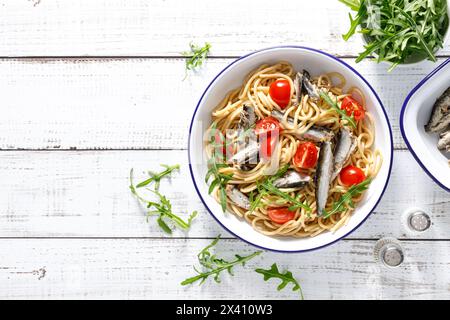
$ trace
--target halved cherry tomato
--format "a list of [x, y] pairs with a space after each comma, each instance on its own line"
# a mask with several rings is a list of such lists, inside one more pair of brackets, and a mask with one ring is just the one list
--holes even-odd
[[315, 167], [317, 162], [318, 156], [318, 152], [316, 147], [313, 143], [309, 142], [303, 142], [305, 143], [300, 143], [294, 156], [292, 161], [295, 166], [302, 169], [310, 169]]
[[340, 175], [340, 179], [345, 186], [350, 186], [358, 184], [362, 182], [366, 179], [366, 177], [364, 173], [360, 168], [350, 165], [341, 170]]
[[273, 101], [278, 104], [279, 107], [283, 109], [289, 104], [291, 97], [291, 89], [289, 81], [288, 81], [284, 79], [279, 79], [272, 83], [269, 89], [269, 93]]
[[274, 222], [279, 224], [283, 224], [289, 221], [294, 219], [295, 215], [295, 212], [293, 211], [288, 210], [288, 208], [284, 207], [280, 208], [268, 208], [267, 212], [270, 219]]
[[227, 159], [233, 155], [233, 148], [232, 144], [227, 143], [227, 142], [222, 133], [218, 130], [217, 129], [214, 136], [215, 152], [217, 153], [221, 153], [221, 155]]
[[279, 121], [275, 118], [270, 116], [265, 118], [258, 121], [255, 126], [255, 134], [259, 135], [264, 134], [270, 135], [271, 132], [276, 130], [280, 133], [282, 129], [281, 128]]
[[278, 120], [272, 117], [267, 117], [260, 120], [256, 123], [255, 128], [255, 134], [258, 135], [260, 142], [260, 153], [262, 158], [266, 159], [270, 158], [278, 140], [277, 138], [282, 130], [280, 124]]
[[275, 148], [276, 144], [276, 140], [277, 141], [275, 137], [270, 135], [266, 135], [268, 136], [262, 137], [260, 139], [260, 155], [262, 158], [267, 160], [271, 157], [272, 153]]
[[349, 116], [353, 115], [356, 121], [358, 121], [364, 118], [365, 114], [365, 110], [364, 109], [356, 100], [349, 96], [348, 96], [343, 99], [341, 106], [341, 109], [346, 111], [347, 115]]

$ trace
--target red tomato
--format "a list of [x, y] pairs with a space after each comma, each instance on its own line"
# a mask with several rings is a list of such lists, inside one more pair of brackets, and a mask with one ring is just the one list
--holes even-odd
[[268, 208], [267, 212], [270, 219], [274, 222], [279, 224], [283, 224], [289, 221], [294, 219], [295, 215], [294, 211], [287, 210], [289, 209], [284, 207], [282, 208]]
[[358, 184], [362, 182], [366, 179], [366, 177], [364, 173], [360, 168], [350, 165], [341, 170], [340, 175], [340, 179], [345, 186], [350, 186]]
[[269, 93], [272, 99], [279, 107], [283, 109], [289, 104], [291, 97], [291, 89], [289, 81], [288, 81], [284, 79], [279, 79], [272, 83], [269, 90]]
[[222, 133], [218, 130], [216, 130], [214, 137], [215, 151], [219, 153], [227, 159], [227, 158], [232, 156], [233, 154], [233, 146], [230, 144], [228, 144]]
[[260, 120], [256, 123], [255, 128], [255, 134], [259, 135], [264, 134], [270, 135], [272, 131], [274, 131], [278, 130], [278, 132], [281, 132], [281, 127], [279, 121], [273, 117], [267, 117], [265, 118]]
[[255, 130], [255, 134], [259, 135], [260, 143], [260, 153], [262, 158], [267, 159], [271, 157], [272, 153], [275, 148], [277, 140], [277, 136], [279, 135], [282, 130], [280, 124], [278, 120], [272, 117], [267, 117], [260, 120], [256, 123]]
[[358, 121], [364, 118], [365, 114], [365, 110], [364, 109], [356, 100], [349, 96], [348, 96], [343, 99], [341, 106], [341, 109], [346, 111], [347, 115], [350, 116], [353, 114], [354, 118]]
[[260, 154], [262, 158], [267, 160], [268, 159], [271, 157], [272, 153], [275, 148], [276, 144], [276, 140], [269, 135], [260, 139]]
[[309, 142], [304, 142], [299, 145], [297, 149], [296, 153], [293, 158], [293, 164], [297, 167], [303, 169], [310, 169], [315, 167], [317, 162], [318, 156], [318, 152], [316, 147], [313, 143]]

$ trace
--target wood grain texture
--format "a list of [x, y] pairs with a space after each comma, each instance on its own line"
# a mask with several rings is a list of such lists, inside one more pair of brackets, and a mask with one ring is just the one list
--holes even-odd
[[[216, 74], [233, 60], [229, 59], [210, 59], [200, 73], [192, 75], [184, 81], [184, 59], [22, 59], [18, 60], [0, 59], [0, 79], [2, 114], [0, 121], [0, 149], [185, 149], [187, 145], [187, 131], [195, 106], [203, 91]], [[355, 66], [353, 59], [344, 59], [364, 75], [379, 94], [387, 110], [393, 129], [396, 148], [405, 148], [399, 129], [398, 119], [403, 100], [415, 84], [437, 65], [428, 62], [409, 68], [399, 68], [391, 73], [386, 73], [387, 65], [378, 66], [367, 60]]]
[[[405, 262], [397, 268], [387, 268], [375, 261], [373, 255], [375, 241], [343, 241], [334, 246], [310, 253], [298, 254], [288, 254], [264, 253], [247, 264], [245, 268], [236, 267], [234, 277], [224, 274], [220, 285], [210, 279], [202, 286], [194, 285], [187, 287], [180, 286], [180, 281], [195, 274], [192, 265], [197, 264], [196, 255], [210, 240], [98, 240], [67, 239], [53, 240], [4, 240], [0, 242], [0, 297], [4, 299], [32, 298], [81, 299], [129, 299], [146, 298], [199, 299], [203, 298], [224, 299], [298, 299], [298, 294], [287, 288], [281, 292], [276, 291], [277, 280], [263, 281], [262, 276], [252, 270], [259, 267], [268, 268], [275, 261], [283, 271], [286, 267], [294, 274], [302, 286], [306, 299], [450, 299], [450, 241], [425, 242], [409, 241], [401, 243], [405, 254]], [[250, 254], [255, 249], [237, 240], [222, 240], [218, 247], [218, 254], [231, 258], [235, 254]]]
[[[180, 237], [214, 237], [220, 233], [228, 235], [212, 218], [201, 203], [194, 189], [188, 170], [186, 151], [127, 151], [77, 152], [73, 151], [11, 152], [0, 152], [0, 237], [147, 237], [151, 238], [166, 237], [156, 224], [155, 219], [150, 219], [150, 223], [145, 223], [145, 211], [129, 192], [129, 170], [135, 168], [136, 179], [145, 179], [147, 170], [159, 170], [159, 163], [181, 163], [182, 169], [180, 173], [174, 174], [173, 179], [162, 182], [161, 191], [173, 201], [174, 211], [184, 217], [194, 210], [199, 210], [199, 215], [188, 234], [177, 230], [173, 236]], [[384, 236], [419, 239], [448, 239], [450, 226], [450, 202], [446, 193], [435, 185], [422, 171], [407, 151], [397, 151], [391, 181], [383, 199], [373, 215], [355, 232], [349, 237], [377, 239]], [[402, 223], [402, 213], [412, 206], [417, 206], [429, 213], [434, 224], [427, 232], [411, 235]]]
[[[450, 227], [450, 202], [448, 196], [429, 179], [406, 150], [398, 128], [398, 118], [403, 100], [414, 85], [438, 65], [428, 62], [387, 72], [387, 66], [367, 61], [354, 65], [354, 58], [362, 48], [361, 37], [344, 43], [340, 35], [348, 29], [347, 8], [335, 0], [285, 1], [281, 7], [268, 0], [226, 1], [190, 0], [111, 0], [53, 1], [0, 0], [0, 79], [2, 116], [0, 122], [0, 299], [33, 298], [79, 299], [194, 298], [278, 299], [297, 298], [289, 289], [277, 293], [275, 281], [263, 282], [261, 276], [252, 271], [256, 267], [268, 267], [274, 262], [292, 271], [302, 284], [307, 299], [407, 299], [450, 299], [450, 244], [448, 231]], [[204, 286], [180, 287], [179, 282], [192, 274], [197, 252], [219, 233], [228, 238], [221, 242], [219, 253], [229, 256], [236, 253], [248, 254], [256, 249], [230, 236], [210, 217], [194, 190], [187, 168], [187, 128], [198, 98], [214, 76], [237, 56], [265, 47], [290, 44], [314, 47], [342, 57], [364, 75], [379, 94], [385, 105], [393, 128], [396, 153], [390, 185], [375, 213], [351, 236], [328, 248], [305, 254], [277, 254], [268, 252], [254, 260], [244, 269], [238, 267], [235, 278], [225, 275], [220, 287], [209, 280]], [[186, 217], [188, 211], [199, 210], [199, 215], [189, 233], [176, 231], [170, 240], [153, 222], [145, 223], [145, 211], [129, 193], [128, 174], [132, 166], [142, 178], [146, 170], [157, 169], [159, 164], [176, 162], [182, 165], [182, 171], [163, 183], [162, 190], [173, 201], [174, 211]], [[373, 250], [376, 240], [385, 236], [401, 237], [406, 260], [398, 269], [387, 269], [374, 261]], [[204, 69], [184, 80], [184, 61], [180, 56], [192, 40], [198, 43], [211, 42], [213, 49]], [[433, 224], [426, 233], [409, 233], [402, 223], [403, 211], [417, 206], [430, 214]], [[447, 43], [439, 56], [450, 55], [450, 47]]]
[[[237, 0], [221, 1], [195, 0], [191, 1], [175, 0], [92, 0], [74, 1], [54, 0], [50, 1], [42, 0], [35, 6], [33, 1], [2, 0], [0, 4], [3, 14], [0, 31], [0, 56], [87, 56], [116, 56], [120, 55], [177, 56], [188, 47], [189, 42], [193, 40], [199, 43], [210, 41], [214, 48], [212, 54], [219, 56], [240, 55], [261, 48], [278, 45], [304, 45], [325, 50], [338, 55], [355, 55], [363, 50], [362, 38], [357, 35], [347, 43], [342, 39], [341, 34], [346, 33], [349, 27], [348, 10], [346, 6], [334, 0], [298, 1], [284, 1], [282, 6], [275, 5], [271, 0]], [[450, 54], [450, 49], [447, 44], [440, 54]]]

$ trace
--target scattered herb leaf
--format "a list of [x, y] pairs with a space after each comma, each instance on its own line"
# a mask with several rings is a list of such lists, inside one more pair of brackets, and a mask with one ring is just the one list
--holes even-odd
[[160, 180], [164, 177], [171, 174], [173, 170], [179, 170], [180, 166], [179, 164], [173, 165], [174, 166], [170, 166], [163, 164], [160, 165], [166, 169], [158, 173], [149, 172], [150, 176], [150, 178], [141, 182], [135, 186], [137, 187], [135, 188], [140, 188], [148, 185], [153, 182], [155, 182], [155, 189], [158, 190], [159, 188]]
[[288, 271], [281, 273], [278, 268], [276, 263], [274, 263], [271, 267], [271, 268], [266, 270], [264, 269], [259, 269], [261, 268], [254, 270], [258, 273], [262, 274], [264, 277], [264, 281], [267, 281], [272, 278], [277, 278], [281, 280], [282, 282], [278, 285], [277, 290], [279, 291], [283, 289], [288, 285], [286, 284], [292, 283], [293, 285], [292, 291], [299, 291], [301, 299], [303, 300], [304, 298], [302, 290], [300, 285], [297, 280], [293, 277], [292, 272]]
[[182, 55], [186, 57], [185, 68], [186, 73], [185, 76], [184, 80], [187, 76], [188, 71], [194, 70], [195, 69], [203, 65], [204, 61], [205, 61], [210, 50], [211, 46], [209, 43], [204, 43], [206, 44], [202, 47], [201, 47], [191, 42], [190, 45], [190, 51], [188, 51], [182, 52]]
[[200, 252], [198, 255], [198, 260], [200, 264], [205, 270], [204, 272], [197, 270], [194, 266], [194, 270], [198, 273], [198, 275], [188, 278], [181, 282], [181, 285], [188, 285], [198, 281], [200, 281], [200, 284], [204, 283], [209, 276], [213, 276], [214, 280], [218, 283], [220, 283], [220, 273], [226, 270], [229, 274], [233, 275], [232, 268], [237, 265], [242, 265], [244, 266], [246, 262], [255, 257], [259, 255], [263, 251], [257, 251], [247, 256], [235, 255], [235, 259], [231, 261], [228, 261], [222, 258], [217, 257], [216, 255], [210, 252], [210, 249], [216, 245], [220, 239], [220, 234], [214, 241], [202, 250]]
[[[192, 221], [197, 215], [197, 211], [192, 212], [187, 221], [184, 220], [172, 212], [172, 205], [170, 201], [156, 189], [157, 182], [159, 186], [159, 180], [155, 179], [145, 184], [146, 185], [153, 181], [155, 182], [155, 190], [148, 189], [158, 197], [159, 202], [153, 201], [148, 200], [142, 197], [136, 190], [137, 186], [134, 185], [133, 180], [133, 169], [130, 170], [130, 189], [133, 195], [135, 195], [138, 200], [145, 204], [148, 210], [147, 217], [147, 221], [150, 216], [154, 215], [158, 215], [157, 222], [161, 229], [166, 233], [171, 234], [172, 230], [166, 222], [165, 220], [169, 220], [176, 226], [183, 230], [187, 230], [190, 228]], [[168, 167], [170, 166], [165, 166], [167, 169], [176, 167], [177, 166]], [[166, 175], [170, 174], [174, 170], [173, 168], [170, 172], [165, 174]], [[143, 183], [137, 184], [139, 185]]]

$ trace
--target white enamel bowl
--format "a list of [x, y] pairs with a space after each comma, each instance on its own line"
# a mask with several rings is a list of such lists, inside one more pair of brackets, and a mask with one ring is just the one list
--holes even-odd
[[[374, 209], [380, 200], [386, 188], [390, 175], [393, 153], [393, 145], [391, 128], [384, 108], [376, 93], [366, 80], [354, 69], [339, 59], [318, 50], [303, 47], [291, 46], [284, 46], [261, 50], [242, 57], [233, 62], [218, 74], [208, 86], [200, 99], [193, 115], [190, 127], [188, 152], [189, 156], [191, 175], [197, 192], [205, 206], [214, 218], [230, 233], [251, 244], [264, 249], [283, 252], [301, 252], [320, 248], [331, 244], [348, 235], [362, 224]], [[329, 72], [340, 72], [347, 80], [347, 87], [356, 86], [361, 89], [367, 99], [367, 109], [374, 117], [376, 136], [375, 147], [379, 149], [383, 155], [384, 159], [380, 172], [371, 184], [362, 201], [358, 205], [348, 224], [334, 233], [326, 232], [315, 237], [300, 239], [265, 236], [255, 230], [246, 222], [229, 213], [223, 213], [220, 206], [212, 196], [208, 195], [208, 187], [204, 180], [207, 169], [204, 147], [203, 136], [205, 130], [211, 122], [211, 112], [230, 90], [241, 86], [245, 76], [260, 65], [275, 63], [282, 60], [290, 62], [296, 70], [306, 69], [313, 75]]]
[[447, 191], [450, 191], [450, 169], [448, 163], [448, 157], [437, 149], [438, 135], [433, 133], [427, 133], [424, 128], [430, 117], [435, 101], [450, 85], [450, 59], [443, 63], [420, 82], [409, 94], [404, 102], [400, 117], [400, 126], [403, 137], [408, 147], [415, 158], [420, 165], [437, 184]]

